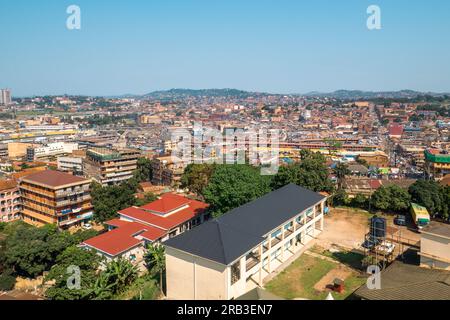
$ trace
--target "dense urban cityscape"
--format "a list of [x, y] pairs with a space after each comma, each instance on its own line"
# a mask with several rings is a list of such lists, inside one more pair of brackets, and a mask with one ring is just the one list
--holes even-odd
[[184, 319], [254, 317], [280, 320], [282, 314], [302, 317], [307, 311], [329, 317], [387, 312], [389, 303], [404, 318], [420, 310], [435, 310], [427, 305], [450, 302], [450, 65], [449, 61], [450, 1], [288, 0], [193, 0], [37, 1], [0, 1], [0, 248], [0, 315], [60, 317], [70, 313], [79, 316], [110, 318], [119, 314]]
[[[1, 286], [7, 296], [19, 298], [29, 295], [37, 299], [133, 299], [140, 293], [142, 299], [227, 299], [258, 295], [252, 288], [265, 288], [271, 297], [323, 299], [332, 291], [335, 298], [390, 299], [390, 290], [365, 290], [364, 266], [375, 263], [388, 275], [406, 267], [393, 260], [415, 250], [425, 277], [427, 268], [449, 270], [449, 249], [435, 237], [448, 238], [450, 206], [450, 97], [445, 94], [420, 93], [409, 91], [377, 94], [343, 91], [328, 94], [286, 95], [250, 92], [231, 89], [203, 90], [176, 89], [139, 96], [108, 97], [54, 96], [16, 98], [9, 89], [1, 90], [1, 209], [0, 214], [2, 242], [0, 257], [2, 265]], [[257, 168], [263, 165], [261, 160], [251, 164], [223, 163], [222, 158], [237, 156], [236, 146], [227, 149], [229, 141], [197, 132], [194, 123], [214, 129], [222, 135], [227, 132], [278, 131], [276, 163], [280, 166], [272, 176], [261, 175]], [[329, 257], [331, 273], [349, 286], [331, 290], [315, 285], [314, 290], [281, 288], [288, 279], [275, 270], [294, 267], [290, 262], [304, 252], [302, 264], [315, 264], [316, 256]], [[218, 268], [185, 256], [189, 253], [224, 266], [230, 273], [226, 288], [190, 278], [188, 265], [193, 263], [202, 269], [197, 277], [219, 277], [213, 271]], [[202, 158], [178, 156], [179, 129], [201, 139]], [[83, 272], [79, 289], [67, 288], [66, 269], [76, 261]], [[366, 220], [374, 213], [385, 227], [383, 240], [374, 239]], [[105, 287], [117, 267], [123, 268], [124, 282], [112, 287]], [[246, 135], [243, 152], [247, 161], [252, 148], [263, 148]], [[445, 293], [430, 290], [423, 296], [431, 299], [450, 298]], [[255, 211], [266, 223], [258, 227], [251, 213]], [[252, 239], [271, 230], [271, 241]], [[96, 280], [97, 268], [104, 269], [104, 284]], [[270, 136], [264, 148], [276, 147]], [[345, 219], [346, 235], [338, 235]], [[407, 291], [402, 298], [414, 297], [415, 292]], [[289, 223], [291, 212], [301, 215]], [[271, 214], [279, 215], [277, 222], [269, 220]], [[252, 232], [241, 231], [247, 223]], [[37, 243], [32, 249], [28, 245], [29, 240]]]

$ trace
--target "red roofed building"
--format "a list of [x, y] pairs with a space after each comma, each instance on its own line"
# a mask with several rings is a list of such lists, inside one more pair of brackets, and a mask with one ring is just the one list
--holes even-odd
[[402, 125], [394, 124], [389, 127], [389, 136], [390, 138], [399, 139], [401, 138], [404, 130], [404, 128]]
[[108, 259], [114, 259], [118, 257], [124, 257], [136, 263], [140, 263], [143, 259], [145, 252], [146, 245], [150, 243], [161, 242], [166, 240], [190, 229], [202, 223], [207, 220], [206, 211], [208, 204], [182, 196], [170, 193], [165, 193], [157, 200], [141, 207], [129, 207], [118, 212], [120, 218], [111, 220], [105, 223], [109, 226], [109, 231], [85, 241], [80, 246], [94, 249], [104, 256]]

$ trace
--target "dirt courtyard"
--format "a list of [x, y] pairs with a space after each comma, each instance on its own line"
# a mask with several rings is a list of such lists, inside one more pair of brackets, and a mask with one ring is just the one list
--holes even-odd
[[[365, 235], [369, 230], [368, 220], [371, 216], [368, 212], [359, 210], [343, 208], [332, 208], [329, 215], [325, 217], [324, 230], [318, 237], [318, 244], [326, 249], [327, 249], [335, 245], [351, 250], [352, 249], [360, 249]], [[388, 222], [388, 226], [392, 226], [401, 230], [401, 237], [415, 243], [420, 240], [420, 235], [411, 228], [397, 226], [393, 225], [393, 216], [385, 216]]]

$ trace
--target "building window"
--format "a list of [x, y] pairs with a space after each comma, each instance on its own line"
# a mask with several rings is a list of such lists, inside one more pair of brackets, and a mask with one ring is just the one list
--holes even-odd
[[284, 230], [288, 230], [293, 227], [293, 222], [291, 222], [289, 223], [284, 226]]
[[236, 282], [240, 280], [240, 261], [239, 261], [235, 263], [231, 266], [231, 285], [235, 284]]

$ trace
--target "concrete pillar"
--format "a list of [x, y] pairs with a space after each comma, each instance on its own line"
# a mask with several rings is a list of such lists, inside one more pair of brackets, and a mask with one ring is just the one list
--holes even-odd
[[271, 235], [269, 235], [268, 248], [268, 273], [272, 272], [271, 271], [271, 242], [272, 238], [271, 240]]

